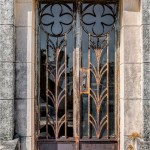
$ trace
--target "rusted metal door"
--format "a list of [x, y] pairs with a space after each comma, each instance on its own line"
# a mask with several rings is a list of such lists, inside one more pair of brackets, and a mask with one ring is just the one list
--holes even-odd
[[38, 149], [43, 150], [117, 150], [117, 139], [115, 107], [115, 26], [117, 10], [117, 1], [111, 1], [105, 2], [100, 1], [91, 3], [90, 2], [64, 1], [57, 2], [41, 1], [39, 8], [40, 40], [40, 78], [39, 95], [37, 117], [37, 137]]

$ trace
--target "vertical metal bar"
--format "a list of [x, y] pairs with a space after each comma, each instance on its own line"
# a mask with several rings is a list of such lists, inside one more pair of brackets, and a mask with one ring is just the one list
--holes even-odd
[[[115, 97], [117, 97], [116, 102], [117, 100], [117, 106], [114, 108], [117, 109], [117, 113], [115, 117], [115, 118], [117, 121], [116, 129], [117, 133], [118, 145], [120, 145], [120, 104], [119, 106], [120, 102], [119, 96], [120, 90], [120, 83], [119, 85], [120, 81], [120, 64], [119, 66], [120, 62], [120, 50], [119, 46], [120, 46], [119, 42], [117, 42], [120, 34], [119, 29], [120, 28], [117, 29], [118, 33], [117, 36], [114, 38], [116, 38], [117, 48], [117, 54], [116, 58], [117, 56], [117, 60], [116, 64], [117, 63], [115, 67], [117, 67], [117, 77], [116, 75], [117, 81], [117, 91], [114, 92], [117, 92], [117, 96]], [[117, 18], [118, 18], [117, 22], [118, 28], [120, 25], [120, 21], [121, 17], [120, 13], [121, 11], [121, 7], [118, 6], [122, 6], [121, 3], [121, 1], [119, 1], [117, 5], [116, 3], [117, 7], [117, 10], [115, 10], [119, 12], [116, 14], [118, 14]], [[118, 146], [118, 150], [120, 150], [120, 146]], [[117, 120], [116, 118], [117, 116]]]
[[109, 34], [107, 34], [107, 138], [109, 138]]
[[[55, 105], [55, 120], [56, 118], [55, 123], [55, 127], [56, 133], [55, 131], [56, 135], [55, 134], [57, 140], [58, 137], [58, 123], [57, 125], [58, 119], [58, 115], [57, 117], [58, 113], [58, 81], [59, 83], [58, 78], [58, 59], [59, 55], [58, 57], [58, 52], [59, 50], [57, 46], [56, 48], [56, 80], [55, 85], [56, 83], [55, 88], [55, 96], [56, 100]], [[58, 41], [58, 36], [56, 39], [56, 44]]]
[[[88, 34], [88, 83], [87, 84], [89, 85], [88, 89], [89, 87], [90, 88], [90, 39], [90, 34]], [[90, 138], [90, 91], [91, 90], [89, 89], [88, 98], [88, 138]]]
[[119, 77], [118, 70], [119, 72], [118, 67], [119, 66], [118, 63], [119, 65], [118, 58], [119, 58], [118, 55], [119, 57], [118, 52], [118, 45], [117, 41], [119, 40], [116, 40], [117, 35], [117, 31], [116, 26], [114, 30], [115, 30], [115, 51], [116, 49], [115, 58], [115, 64], [114, 62], [115, 66], [115, 70], [114, 68], [115, 72], [115, 75], [114, 73], [115, 77], [114, 79], [115, 83], [114, 81], [115, 85], [114, 86], [115, 88], [114, 93], [115, 91], [114, 105], [115, 113], [114, 111], [115, 121], [115, 128], [113, 129], [115, 129], [114, 133], [116, 137], [118, 133], [117, 130], [118, 123], [117, 125], [118, 121], [118, 116], [117, 115], [118, 109], [117, 105], [118, 107], [118, 100], [117, 102], [118, 98], [118, 81]]
[[46, 60], [45, 64], [46, 70], [46, 137], [48, 140], [48, 39], [49, 37], [47, 33], [47, 42], [46, 55]]
[[81, 41], [81, 33], [80, 16], [80, 2], [76, 3], [76, 11], [75, 30], [74, 34], [75, 38], [75, 48], [73, 53], [74, 57], [73, 68], [74, 66], [73, 71], [74, 69], [73, 76], [73, 85], [74, 89], [73, 98], [73, 112], [74, 134], [76, 145], [76, 150], [79, 150], [79, 146], [80, 130], [80, 86], [79, 81], [80, 75], [79, 77], [80, 73], [80, 57]]
[[65, 136], [67, 139], [67, 49], [66, 51], [67, 42], [66, 33], [65, 35], [65, 43], [66, 41], [65, 45], [66, 43], [65, 48]]
[[[35, 54], [36, 66], [36, 87], [37, 91], [36, 96], [37, 94], [37, 100], [35, 104], [36, 108], [35, 109], [34, 117], [35, 116], [37, 120], [35, 121], [37, 121], [36, 124], [37, 122], [36, 131], [37, 129], [36, 134], [36, 138], [37, 140], [40, 135], [40, 70], [41, 66], [39, 65], [41, 65], [40, 61], [41, 63], [40, 59], [41, 57], [40, 52], [41, 54], [40, 45], [40, 26], [38, 24], [38, 19], [39, 17], [37, 12], [38, 12], [37, 10], [40, 9], [41, 5], [38, 4], [37, 7], [39, 9], [36, 9], [36, 12], [37, 19], [35, 23], [36, 23], [36, 28], [38, 32], [36, 32], [36, 42], [37, 42], [35, 46], [36, 46], [37, 57]], [[37, 145], [38, 147], [38, 144]]]
[[[100, 96], [99, 96], [102, 91], [101, 92], [99, 88], [100, 86], [100, 75], [101, 77], [100, 71], [101, 67], [100, 69], [100, 55], [99, 57], [100, 53], [100, 49], [98, 49], [98, 46], [96, 50], [95, 48], [95, 53], [96, 57], [97, 67], [96, 72], [97, 70], [96, 74], [99, 75], [99, 78], [96, 78], [97, 91], [96, 96], [97, 94], [97, 100], [96, 104], [97, 102], [96, 110], [96, 114], [97, 114], [96, 118], [97, 124], [96, 133], [96, 137], [99, 138], [100, 134], [100, 125], [99, 127], [100, 119], [100, 105], [99, 104], [100, 100]], [[98, 36], [97, 39], [97, 43], [99, 39], [99, 38]]]
[[[121, 136], [120, 135], [119, 129], [120, 125], [118, 124], [120, 124], [119, 120], [120, 122], [119, 117], [119, 96], [118, 98], [119, 94], [119, 79], [120, 81], [119, 76], [120, 72], [119, 67], [120, 61], [119, 57], [120, 59], [119, 55], [120, 57], [119, 48], [119, 41], [118, 43], [119, 39], [118, 41], [119, 35], [119, 30], [118, 30], [120, 25], [118, 24], [120, 24], [119, 19], [117, 19], [114, 30], [115, 30], [115, 51], [116, 49], [115, 58], [115, 91], [114, 89], [115, 95], [114, 107], [115, 111], [115, 135], [117, 138]], [[120, 13], [120, 9], [122, 8], [118, 7], [118, 4], [116, 4], [116, 11], [119, 11]], [[117, 17], [117, 18], [121, 18], [120, 17], [118, 12]], [[118, 145], [120, 144], [119, 141], [120, 141], [118, 138]]]
[[77, 112], [76, 108], [77, 110], [76, 106], [76, 102], [75, 97], [76, 99], [75, 93], [76, 95], [75, 88], [76, 80], [75, 76], [76, 70], [75, 71], [76, 67], [76, 62], [75, 64], [76, 60], [76, 55], [75, 50], [74, 48], [73, 55], [73, 89], [74, 87], [73, 92], [73, 133], [75, 138], [76, 134], [76, 110]]
[[36, 113], [38, 116], [37, 124], [38, 122], [37, 129], [37, 139], [39, 137], [40, 133], [40, 77], [41, 63], [41, 50], [39, 42], [40, 43], [40, 26], [38, 26], [38, 32], [39, 34], [35, 35], [38, 37], [36, 37], [38, 42], [37, 42], [36, 46], [38, 47], [36, 48], [37, 50], [38, 57], [34, 58], [36, 59], [36, 67], [37, 73], [38, 73], [36, 77], [37, 85], [37, 92], [38, 90], [37, 95], [38, 100], [37, 104], [38, 102], [37, 107], [37, 111]]
[[[100, 107], [98, 102], [100, 101], [100, 97], [99, 94], [100, 94], [99, 86], [100, 86], [100, 82], [97, 82], [97, 106], [96, 106], [96, 111], [97, 111], [97, 124], [98, 124], [98, 126], [97, 126], [97, 130], [98, 131], [96, 135], [98, 139], [100, 135], [98, 130], [100, 129], [99, 124], [100, 123]], [[99, 72], [99, 67], [98, 67], [97, 72]], [[101, 63], [99, 61], [97, 63]], [[96, 79], [97, 81], [98, 79]], [[99, 65], [98, 65], [99, 66]]]
[[40, 150], [40, 142], [37, 142], [37, 150]]

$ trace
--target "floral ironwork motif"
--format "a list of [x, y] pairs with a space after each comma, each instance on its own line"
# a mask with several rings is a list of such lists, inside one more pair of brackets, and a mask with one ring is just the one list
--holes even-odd
[[53, 5], [48, 4], [44, 6], [43, 7], [40, 12], [41, 19], [40, 20], [41, 25], [44, 31], [48, 33], [52, 36], [62, 36], [66, 33], [70, 31], [72, 29], [73, 17], [73, 12], [71, 6], [70, 6], [66, 4], [51, 4]]
[[[44, 34], [41, 38], [41, 46], [45, 41], [45, 49], [41, 50], [41, 76], [40, 80], [41, 86], [41, 98], [39, 101], [39, 106], [42, 113], [39, 116], [40, 119], [38, 127], [39, 131], [38, 132], [39, 138], [48, 140], [64, 138], [66, 141], [69, 138], [75, 138], [73, 132], [74, 127], [73, 118], [74, 120], [73, 112], [74, 108], [73, 107], [74, 93], [82, 100], [81, 95], [87, 95], [86, 100], [82, 105], [87, 108], [87, 112], [85, 114], [79, 107], [77, 110], [82, 119], [75, 117], [76, 121], [84, 126], [85, 130], [80, 127], [81, 132], [86, 132], [85, 135], [80, 132], [78, 138], [83, 137], [96, 139], [101, 139], [105, 138], [108, 140], [115, 136], [109, 132], [114, 127], [110, 123], [114, 124], [114, 121], [109, 120], [114, 116], [114, 110], [110, 113], [110, 106], [114, 107], [114, 99], [111, 100], [111, 92], [114, 92], [114, 73], [110, 72], [114, 69], [114, 62], [110, 58], [110, 52], [114, 49], [112, 41], [114, 37], [113, 30], [116, 19], [116, 4], [95, 4], [79, 3], [78, 9], [74, 2], [71, 4], [49, 3], [47, 4], [41, 4], [40, 15], [40, 21], [41, 33]], [[87, 54], [88, 63], [86, 67], [80, 68], [79, 79], [76, 80], [76, 67], [75, 63], [81, 60], [78, 60], [74, 48], [76, 40], [80, 40], [84, 43], [81, 47], [81, 55], [83, 55], [83, 45], [87, 46], [85, 50]], [[79, 87], [80, 95], [74, 92], [74, 83], [80, 84]], [[71, 64], [69, 69], [68, 65], [68, 59], [74, 59], [70, 62]], [[77, 27], [82, 28], [82, 32], [78, 32]], [[74, 16], [80, 12], [79, 17]], [[109, 77], [111, 73], [112, 78]]]
[[112, 7], [116, 7], [114, 5], [110, 5], [94, 4], [89, 4], [84, 7], [82, 7], [82, 21], [81, 19], [83, 29], [88, 33], [89, 33], [94, 36], [102, 36], [108, 34], [112, 29], [116, 20], [116, 15], [115, 8]]

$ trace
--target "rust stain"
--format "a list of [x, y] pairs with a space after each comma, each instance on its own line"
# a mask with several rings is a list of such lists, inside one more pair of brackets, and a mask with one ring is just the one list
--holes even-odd
[[75, 139], [75, 143], [78, 144], [79, 142], [79, 136], [76, 136]]
[[129, 139], [132, 140], [134, 140], [138, 138], [141, 138], [141, 135], [139, 133], [135, 132], [133, 132], [130, 136], [129, 134]]
[[129, 145], [127, 150], [134, 150], [134, 147], [131, 145]]

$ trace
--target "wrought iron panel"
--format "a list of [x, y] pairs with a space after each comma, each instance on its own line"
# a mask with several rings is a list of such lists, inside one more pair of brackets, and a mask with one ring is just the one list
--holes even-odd
[[[56, 2], [49, 3], [44, 1], [40, 3], [39, 14], [40, 18], [39, 22], [40, 26], [40, 96], [38, 104], [39, 110], [37, 132], [37, 141], [41, 143], [45, 141], [54, 143], [62, 141], [65, 142], [70, 141], [75, 142], [74, 149], [85, 149], [86, 145], [79, 143], [85, 141], [92, 142], [90, 141], [97, 142], [89, 147], [99, 147], [100, 141], [116, 141], [117, 139], [115, 132], [115, 82], [115, 33], [115, 27], [117, 8], [117, 3], [82, 3], [78, 2], [70, 3], [63, 2], [55, 3]], [[113, 145], [111, 149], [117, 149], [115, 145]], [[54, 144], [55, 149], [58, 149], [57, 145]], [[41, 146], [39, 143], [39, 149], [43, 149]], [[101, 145], [103, 150], [105, 146]], [[48, 148], [49, 143], [46, 147]]]
[[[82, 96], [81, 97], [81, 118], [81, 137], [87, 136], [90, 138], [110, 138], [111, 136], [115, 136], [114, 129], [114, 107], [115, 109], [114, 102], [114, 87], [115, 89], [114, 80], [115, 80], [114, 75], [114, 66], [115, 60], [114, 55], [115, 51], [115, 42], [114, 25], [116, 21], [116, 4], [108, 4], [104, 5], [100, 4], [81, 4], [81, 12], [82, 16], [81, 20], [82, 28], [82, 48], [81, 52], [82, 58], [82, 62], [81, 67], [90, 70], [88, 77], [87, 85], [83, 85], [86, 86], [90, 85], [89, 89], [89, 93], [84, 93], [81, 91]], [[86, 105], [88, 107], [84, 108], [82, 105]], [[88, 110], [83, 110], [83, 108]], [[83, 74], [83, 71], [80, 72]]]
[[73, 48], [73, 23], [74, 19], [73, 6], [72, 4], [41, 4], [40, 15], [41, 37], [41, 94], [40, 107], [41, 111], [40, 124], [40, 133], [39, 137], [42, 138], [51, 139], [56, 138], [63, 137], [67, 138], [69, 136], [73, 136], [72, 110], [73, 96], [73, 79], [72, 81], [73, 75], [73, 65], [72, 61], [73, 55], [72, 56]]

